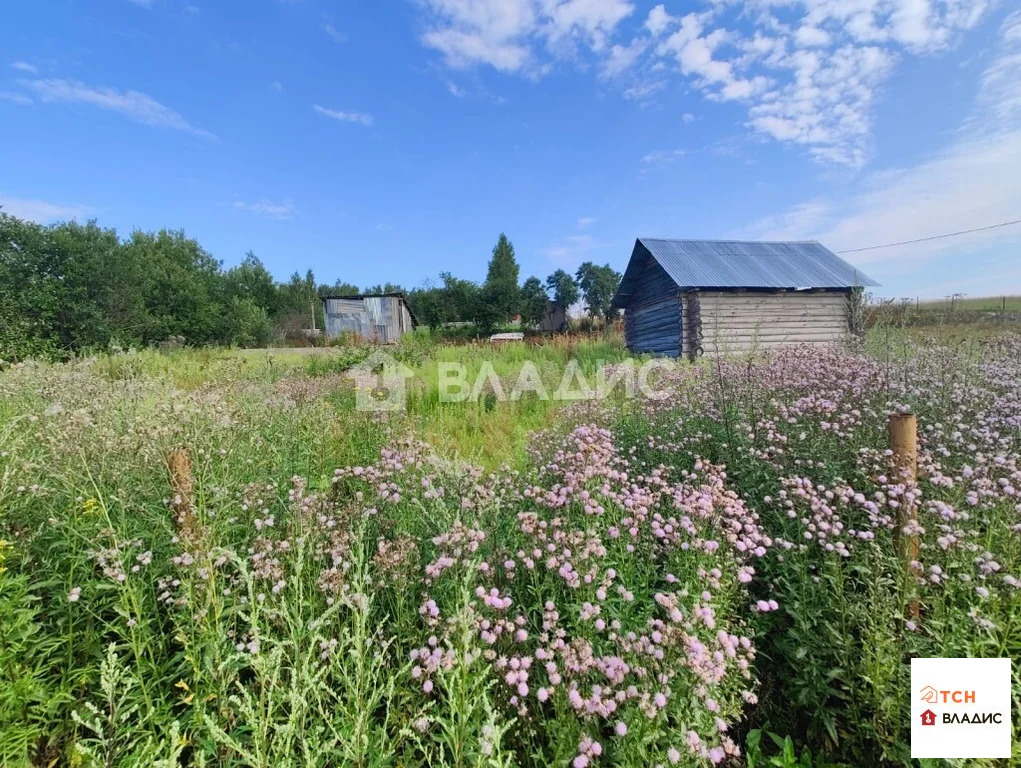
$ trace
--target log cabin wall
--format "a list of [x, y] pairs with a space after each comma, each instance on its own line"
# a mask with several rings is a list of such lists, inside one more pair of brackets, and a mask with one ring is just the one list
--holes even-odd
[[850, 333], [848, 321], [848, 291], [818, 291], [820, 292], [701, 291], [697, 293], [701, 326], [701, 345], [705, 354], [713, 356], [744, 353], [753, 350], [768, 350], [787, 344], [830, 344], [845, 341]]
[[635, 353], [650, 353], [676, 357], [680, 355], [684, 333], [679, 289], [661, 266], [651, 256], [644, 266], [635, 292], [631, 295], [625, 315], [625, 334], [627, 347]]

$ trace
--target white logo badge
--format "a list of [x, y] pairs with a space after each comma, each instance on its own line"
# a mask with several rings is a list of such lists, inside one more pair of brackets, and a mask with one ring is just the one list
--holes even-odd
[[1011, 660], [1004, 658], [912, 658], [911, 666], [911, 758], [1010, 758], [1011, 752]]

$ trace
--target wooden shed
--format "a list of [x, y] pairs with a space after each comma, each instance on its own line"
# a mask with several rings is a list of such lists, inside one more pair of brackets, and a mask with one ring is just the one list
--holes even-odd
[[612, 305], [624, 310], [626, 343], [632, 351], [693, 358], [702, 354], [721, 355], [796, 343], [832, 343], [846, 339], [851, 331], [852, 298], [864, 288], [878, 284], [816, 241], [768, 242], [683, 240], [638, 238]]
[[383, 343], [396, 343], [402, 335], [414, 329], [417, 322], [402, 293], [390, 293], [323, 297], [326, 338], [334, 339], [347, 332], [368, 341]]

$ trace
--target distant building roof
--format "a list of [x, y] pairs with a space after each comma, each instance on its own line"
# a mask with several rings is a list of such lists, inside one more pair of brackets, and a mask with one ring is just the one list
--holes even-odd
[[789, 241], [769, 242], [713, 240], [682, 240], [639, 238], [636, 242], [628, 265], [614, 300], [614, 307], [624, 307], [649, 257], [655, 259], [674, 282], [681, 288], [754, 288], [775, 289], [844, 288], [876, 286], [876, 282], [816, 241]]

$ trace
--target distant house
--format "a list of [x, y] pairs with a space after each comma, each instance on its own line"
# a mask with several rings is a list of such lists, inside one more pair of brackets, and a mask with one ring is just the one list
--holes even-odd
[[637, 238], [629, 262], [613, 301], [613, 307], [624, 310], [626, 343], [632, 351], [693, 358], [701, 354], [719, 355], [797, 343], [831, 343], [846, 339], [850, 332], [849, 316], [852, 292], [878, 284], [817, 242], [763, 242], [676, 240]]
[[391, 293], [323, 297], [326, 338], [335, 339], [347, 332], [367, 341], [382, 343], [396, 343], [401, 336], [415, 328], [417, 321], [410, 309], [403, 294]]
[[566, 311], [550, 302], [547, 306], [546, 312], [543, 319], [539, 325], [538, 330], [545, 332], [561, 332], [566, 330], [568, 325]]

